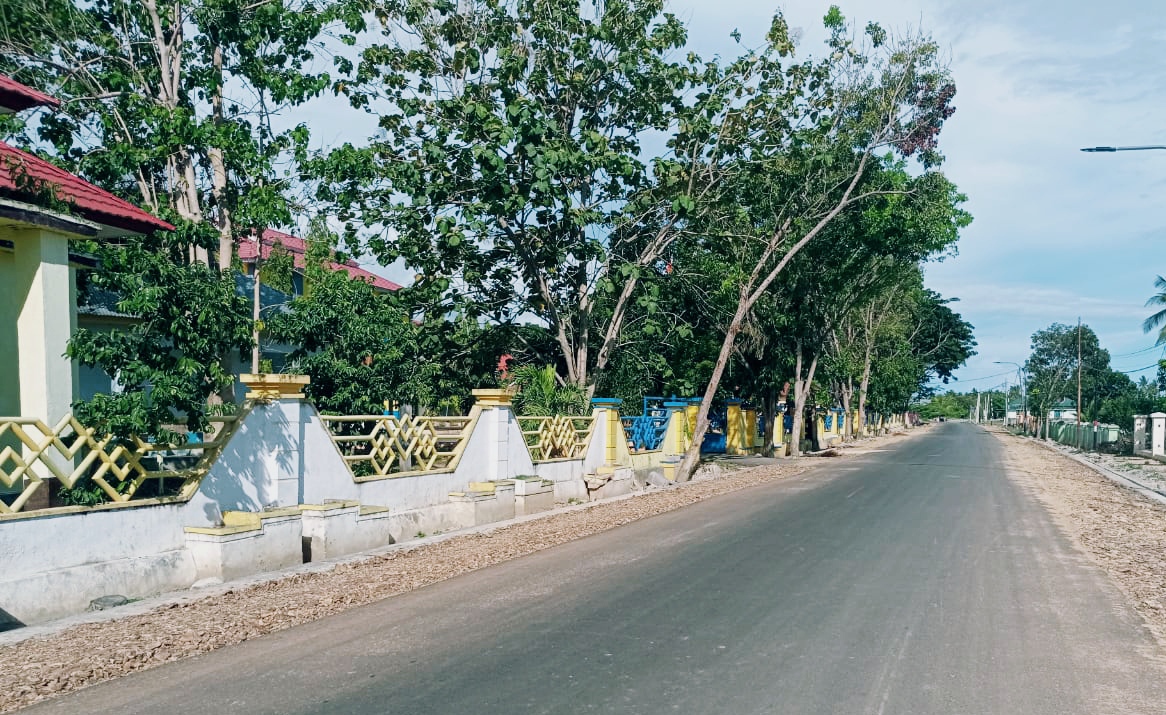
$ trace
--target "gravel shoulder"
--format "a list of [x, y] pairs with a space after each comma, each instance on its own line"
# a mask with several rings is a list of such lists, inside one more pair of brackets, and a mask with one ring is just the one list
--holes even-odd
[[1037, 498], [1049, 511], [1058, 525], [1080, 549], [1099, 565], [1129, 599], [1159, 644], [1166, 645], [1166, 508], [1129, 488], [1118, 485], [1106, 477], [1049, 447], [995, 428], [990, 430], [1004, 447], [1009, 474], [1025, 491]]
[[[781, 480], [904, 440], [903, 433], [867, 440], [839, 451], [840, 459], [804, 458], [737, 470], [713, 469], [715, 477], [699, 479], [685, 485], [597, 503], [559, 509], [546, 515], [463, 534], [451, 534], [422, 543], [405, 544], [332, 564], [320, 564], [207, 591], [179, 594], [148, 610], [129, 608], [123, 618], [113, 614], [0, 647], [0, 712], [7, 712], [97, 683], [273, 633], [473, 571], [728, 493]], [[911, 436], [927, 432], [921, 428]]]

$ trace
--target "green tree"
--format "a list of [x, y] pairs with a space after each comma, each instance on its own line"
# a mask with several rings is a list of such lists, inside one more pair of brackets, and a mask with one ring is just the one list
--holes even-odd
[[69, 342], [67, 355], [82, 365], [100, 368], [117, 380], [123, 391], [109, 395], [100, 395], [74, 405], [75, 415], [90, 428], [124, 437], [137, 434], [165, 441], [176, 438], [165, 426], [181, 422], [194, 432], [207, 428], [207, 398], [230, 389], [235, 377], [224, 368], [220, 357], [233, 351], [245, 351], [251, 344], [251, 322], [246, 299], [236, 293], [234, 280], [200, 264], [188, 265], [167, 258], [157, 242], [133, 241], [121, 246], [100, 242], [89, 247], [102, 267], [89, 275], [90, 286], [119, 295], [118, 310], [138, 319], [131, 327], [109, 332], [76, 331]]
[[741, 68], [757, 79], [740, 120], [750, 128], [749, 168], [732, 188], [742, 208], [735, 224], [720, 233], [736, 245], [738, 298], [698, 415], [694, 442], [677, 471], [682, 479], [691, 474], [699, 458], [699, 445], [708, 427], [708, 414], [740, 333], [753, 309], [795, 257], [842, 214], [876, 197], [905, 191], [886, 186], [882, 159], [887, 153], [919, 157], [925, 170], [940, 162], [936, 139], [944, 121], [951, 115], [954, 90], [934, 43], [923, 37], [892, 39], [877, 25], [868, 26], [866, 47], [853, 41], [840, 12], [834, 7], [825, 19], [831, 35], [827, 60], [788, 61], [794, 49], [785, 20], [778, 14], [771, 27], [766, 47], [739, 60]]
[[[1028, 376], [1028, 401], [1035, 414], [1042, 422], [1053, 405], [1065, 398], [1077, 402], [1078, 352], [1080, 348], [1081, 402], [1077, 412], [1084, 421], [1098, 419], [1107, 401], [1120, 401], [1133, 398], [1136, 388], [1129, 376], [1111, 369], [1109, 352], [1101, 347], [1098, 337], [1088, 325], [1076, 326], [1054, 323], [1044, 330], [1038, 331], [1032, 336], [1032, 352], [1026, 364]], [[1104, 410], [1108, 417], [1115, 417], [1116, 404]]]
[[[641, 278], [655, 270], [694, 219], [717, 209], [724, 193], [725, 152], [737, 140], [719, 141], [730, 113], [732, 82], [694, 56], [673, 60], [685, 43], [686, 31], [660, 0], [598, 0], [501, 3], [485, 0], [456, 3], [423, 0], [399, 6], [381, 21], [387, 29], [403, 25], [418, 41], [403, 47], [394, 40], [364, 48], [354, 81], [345, 87], [353, 103], [379, 113], [383, 137], [362, 148], [344, 146], [318, 165], [327, 180], [320, 194], [363, 225], [392, 227], [369, 238], [368, 247], [386, 263], [402, 258], [432, 290], [426, 311], [437, 316], [456, 309], [503, 324], [523, 316], [535, 316], [552, 330], [565, 379], [592, 391], [609, 361], [630, 313], [656, 310], [653, 293], [639, 290]], [[656, 135], [667, 150], [654, 156], [643, 142]]]
[[230, 270], [234, 236], [247, 229], [289, 224], [291, 217], [284, 195], [289, 179], [279, 165], [304, 153], [309, 135], [304, 125], [278, 133], [272, 130], [271, 116], [317, 95], [329, 86], [330, 76], [310, 69], [322, 31], [345, 13], [344, 5], [276, 1], [253, 3], [236, 0], [100, 0], [90, 3], [36, 0], [0, 3], [0, 71], [49, 91], [62, 100], [62, 109], [15, 133], [18, 142], [54, 148], [54, 160], [178, 225], [190, 259], [207, 262], [217, 249], [219, 269]]
[[1155, 278], [1154, 286], [1159, 292], [1150, 297], [1146, 303], [1147, 307], [1155, 306], [1162, 307], [1146, 319], [1142, 325], [1143, 331], [1147, 333], [1158, 329], [1157, 340], [1159, 344], [1166, 342], [1166, 279], [1159, 275]]
[[289, 370], [306, 373], [312, 379], [305, 392], [319, 409], [331, 414], [380, 414], [386, 401], [426, 406], [438, 402], [434, 389], [441, 367], [420, 350], [421, 325], [415, 324], [397, 296], [380, 293], [369, 284], [342, 271], [333, 270], [327, 265], [338, 259], [333, 237], [322, 220], [316, 219], [308, 233], [304, 270], [306, 292], [266, 320], [265, 327], [268, 338], [296, 346], [289, 356]]
[[[93, 283], [117, 292], [124, 310], [141, 321], [130, 330], [100, 335], [79, 332], [72, 341], [69, 354], [81, 363], [102, 367], [128, 388], [122, 395], [102, 396], [75, 408], [93, 424], [154, 434], [176, 419], [202, 425], [207, 396], [227, 390], [229, 353], [247, 346], [238, 326], [250, 322], [246, 305], [235, 296], [231, 268], [232, 246], [237, 233], [290, 223], [287, 164], [303, 156], [308, 138], [306, 126], [275, 133], [270, 119], [276, 113], [316, 95], [331, 83], [328, 75], [310, 69], [322, 31], [342, 18], [359, 23], [339, 4], [221, 0], [105, 0], [82, 3], [55, 0], [0, 2], [0, 71], [60, 97], [62, 108], [27, 124], [15, 119], [4, 126], [14, 143], [51, 151], [53, 161], [174, 223], [178, 230], [169, 236], [135, 237], [95, 248], [101, 263]], [[221, 275], [182, 264], [212, 264], [215, 252]]]
[[975, 403], [975, 394], [963, 394], [955, 392], [946, 392], [930, 397], [927, 402], [916, 407], [921, 418], [928, 419], [936, 419], [942, 417], [946, 419], [964, 419], [968, 417], [972, 410]]
[[587, 406], [587, 399], [582, 389], [574, 383], [560, 383], [555, 368], [550, 365], [539, 367], [532, 365], [520, 365], [514, 371], [514, 378], [519, 390], [514, 399], [515, 408], [518, 414], [531, 416], [578, 415], [584, 414]]

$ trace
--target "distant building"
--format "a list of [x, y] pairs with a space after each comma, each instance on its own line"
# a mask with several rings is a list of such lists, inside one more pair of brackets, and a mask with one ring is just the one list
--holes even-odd
[[[236, 253], [243, 266], [244, 273], [250, 275], [254, 273], [257, 255], [266, 260], [277, 247], [291, 255], [296, 270], [293, 279], [293, 294], [300, 295], [303, 291], [303, 271], [306, 259], [307, 243], [304, 239], [272, 229], [262, 231], [258, 241], [244, 237], [237, 240]], [[362, 268], [358, 263], [350, 259], [342, 261], [330, 261], [327, 266], [333, 270], [348, 272], [350, 277], [368, 282], [375, 289], [382, 291], [398, 291], [402, 286]]]
[[1059, 420], [1066, 421], [1077, 421], [1077, 406], [1075, 401], [1066, 398], [1055, 404], [1050, 409], [1048, 413], [1048, 419], [1051, 421]]
[[1020, 423], [1023, 418], [1024, 408], [1023, 400], [1016, 400], [1014, 401], [1009, 401], [1006, 406], [1005, 425], [1016, 425]]

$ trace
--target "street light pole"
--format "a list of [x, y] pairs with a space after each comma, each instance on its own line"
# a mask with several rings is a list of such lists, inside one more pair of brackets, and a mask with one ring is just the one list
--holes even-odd
[[1122, 151], [1166, 150], [1166, 145], [1146, 145], [1144, 146], [1131, 146], [1121, 147], [1101, 146], [1082, 148], [1080, 151], [1090, 153], [1112, 153]]
[[994, 364], [1006, 365], [1005, 364], [1016, 366], [1020, 377], [1020, 384], [1022, 396], [1022, 407], [1025, 423], [1025, 430], [1027, 433], [1027, 424], [1029, 421], [1029, 416], [1027, 412], [1027, 374], [1025, 368], [1018, 363], [1009, 361], [994, 361]]

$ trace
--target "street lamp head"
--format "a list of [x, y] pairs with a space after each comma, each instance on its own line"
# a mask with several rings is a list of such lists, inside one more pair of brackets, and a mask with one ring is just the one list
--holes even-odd
[[1089, 147], [1081, 149], [1082, 152], [1095, 153], [1103, 152], [1105, 153], [1116, 152], [1118, 148], [1109, 146], [1099, 146], [1095, 147]]

